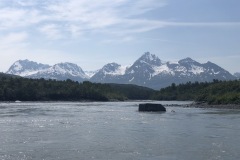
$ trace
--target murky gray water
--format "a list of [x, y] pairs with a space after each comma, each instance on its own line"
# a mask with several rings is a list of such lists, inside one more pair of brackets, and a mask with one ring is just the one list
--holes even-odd
[[[139, 102], [115, 102], [101, 103], [97, 102], [79, 103], [0, 103], [0, 160], [59, 160], [87, 160], [91, 159], [110, 160], [177, 160], [235, 160], [240, 159], [240, 110], [235, 110], [203, 109], [172, 107], [168, 107], [166, 113], [141, 113], [137, 112]], [[160, 102], [172, 104], [174, 102]], [[171, 112], [172, 109], [177, 112]]]

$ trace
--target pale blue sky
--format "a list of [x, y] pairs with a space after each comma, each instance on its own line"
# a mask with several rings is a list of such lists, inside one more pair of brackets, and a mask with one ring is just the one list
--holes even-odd
[[240, 4], [240, 0], [0, 0], [0, 71], [5, 72], [12, 63], [20, 59], [27, 59], [51, 65], [60, 62], [70, 62], [78, 64], [85, 70], [95, 70], [100, 68], [107, 63], [114, 62], [124, 65], [130, 65], [145, 52], [149, 51], [165, 61], [174, 61], [188, 57], [190, 57], [202, 63], [210, 61], [219, 65], [232, 73], [236, 72], [240, 72], [240, 12], [239, 8]]

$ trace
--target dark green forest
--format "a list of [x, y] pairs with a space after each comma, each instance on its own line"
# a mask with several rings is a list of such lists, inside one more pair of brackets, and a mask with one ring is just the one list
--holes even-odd
[[17, 100], [24, 101], [81, 101], [85, 100], [98, 101], [121, 100], [151, 99], [149, 97], [153, 94], [154, 90], [143, 87], [132, 85], [123, 85], [109, 84], [105, 84], [86, 82], [81, 83], [70, 80], [62, 81], [51, 80], [37, 79], [31, 79], [15, 77], [5, 76], [0, 76], [0, 101], [13, 101]]
[[118, 100], [116, 101], [133, 100], [182, 100], [180, 101], [190, 100], [200, 102], [205, 102], [209, 104], [240, 104], [240, 80], [228, 81], [223, 81], [213, 80], [213, 82], [188, 82], [185, 84], [181, 84], [177, 85], [173, 83], [170, 87], [163, 88], [158, 91], [144, 87], [128, 84], [107, 84], [93, 83], [86, 81], [81, 83], [70, 80], [62, 81], [39, 79], [30, 79], [13, 76], [0, 73], [0, 101], [14, 101], [18, 100], [23, 101], [88, 101], [111, 101]]
[[170, 86], [162, 89], [152, 97], [152, 99], [159, 100], [193, 100], [199, 102], [205, 102], [209, 104], [240, 104], [240, 80], [228, 81], [223, 81], [213, 80], [213, 82], [194, 82], [196, 83], [187, 82], [189, 83], [176, 85], [174, 83]]

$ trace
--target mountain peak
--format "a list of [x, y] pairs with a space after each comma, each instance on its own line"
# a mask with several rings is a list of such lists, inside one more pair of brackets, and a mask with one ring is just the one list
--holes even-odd
[[196, 61], [189, 57], [185, 58], [181, 60], [179, 60], [179, 63], [195, 63]]
[[52, 66], [46, 65], [28, 60], [29, 59], [24, 59], [26, 60], [19, 60], [14, 63], [9, 69], [6, 73], [11, 74], [18, 75], [23, 77], [36, 78], [55, 79], [62, 80], [69, 79], [67, 78], [77, 81], [83, 81], [81, 80], [86, 79], [90, 78], [83, 72], [82, 68], [75, 64], [67, 62], [61, 63], [56, 64]]
[[8, 70], [6, 73], [11, 74], [22, 76], [26, 76], [34, 73], [42, 69], [45, 69], [51, 66], [47, 65], [31, 61], [27, 59], [24, 60], [19, 60], [15, 62], [14, 63]]
[[113, 62], [114, 63], [109, 63], [105, 65], [92, 76], [90, 80], [94, 82], [102, 82], [106, 83], [110, 82], [113, 83], [115, 82], [111, 81], [120, 76], [123, 76], [125, 73], [127, 66], [122, 66], [118, 64]]
[[77, 65], [73, 63], [67, 62], [60, 62], [62, 63], [58, 63], [53, 66], [60, 66], [62, 68], [69, 69], [73, 69], [76, 68], [74, 69], [79, 68], [82, 70], [81, 67], [80, 67]]
[[120, 75], [124, 74], [126, 69], [126, 67], [122, 66], [119, 64], [112, 62], [114, 63], [109, 63], [103, 66], [104, 67], [100, 70], [103, 72], [104, 72], [104, 74]]
[[141, 59], [145, 59], [151, 61], [159, 58], [155, 55], [153, 54], [150, 53], [150, 52], [146, 52], [139, 58]]
[[158, 66], [162, 64], [160, 59], [155, 55], [150, 53], [151, 52], [146, 52], [135, 62], [148, 63], [149, 64]]
[[34, 62], [27, 59], [23, 59], [25, 60], [19, 60], [15, 62], [22, 62], [20, 63], [25, 62]]
[[114, 62], [110, 63], [109, 63], [105, 65], [104, 65], [102, 69], [106, 71], [110, 71], [114, 70], [119, 67], [121, 66], [121, 65]]
[[56, 64], [51, 68], [53, 69], [49, 69], [54, 73], [56, 73], [60, 75], [68, 75], [74, 77], [88, 78], [88, 77], [84, 72], [81, 67], [76, 64], [68, 62], [64, 62]]

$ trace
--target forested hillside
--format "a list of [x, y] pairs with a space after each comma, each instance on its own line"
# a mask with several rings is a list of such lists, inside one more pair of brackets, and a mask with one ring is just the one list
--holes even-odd
[[15, 75], [2, 73], [0, 71], [0, 78], [4, 77], [8, 78], [13, 77], [20, 77]]
[[99, 101], [120, 100], [149, 99], [154, 92], [154, 90], [146, 88], [133, 85], [121, 85], [105, 84], [86, 82], [81, 83], [70, 80], [63, 81], [49, 80], [39, 79], [13, 78], [4, 76], [0, 78], [0, 101], [13, 101], [17, 100], [24, 101], [75, 101], [88, 100]]
[[189, 82], [185, 84], [181, 84], [177, 85], [173, 84], [170, 86], [162, 89], [156, 94], [152, 97], [153, 99], [158, 100], [193, 100], [197, 101], [206, 102], [209, 104], [240, 104], [240, 80], [228, 81], [222, 81], [214, 80], [213, 82], [209, 83], [205, 82], [201, 82], [201, 83], [197, 82], [193, 83]]
[[209, 104], [240, 104], [240, 80], [228, 81], [221, 81], [215, 80], [211, 83], [205, 82], [197, 82], [193, 83], [189, 82], [185, 84], [174, 85], [174, 83], [170, 86], [157, 91], [144, 87], [134, 85], [118, 84], [107, 84], [93, 83], [86, 81], [81, 83], [70, 80], [62, 81], [39, 79], [30, 79], [17, 77], [13, 77], [10, 75], [0, 74], [0, 101], [13, 101], [17, 100], [24, 101], [82, 101], [86, 100], [97, 101], [122, 100], [189, 100], [205, 102]]

